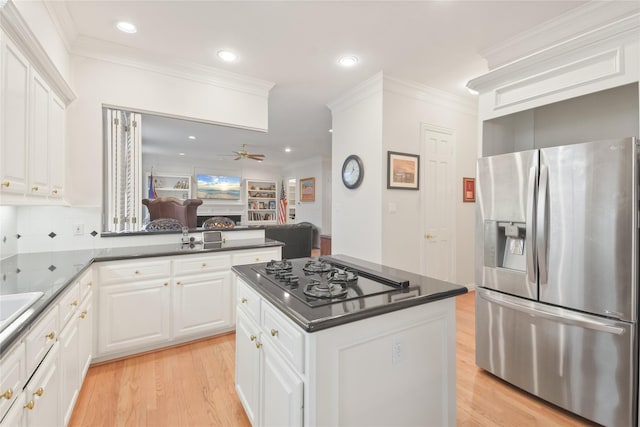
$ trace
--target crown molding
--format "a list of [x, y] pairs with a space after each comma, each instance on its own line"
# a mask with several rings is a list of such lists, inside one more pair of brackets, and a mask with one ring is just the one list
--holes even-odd
[[66, 1], [42, 1], [54, 25], [68, 52], [71, 52], [72, 41], [77, 38], [78, 34], [76, 26], [68, 10]]
[[589, 56], [600, 52], [603, 48], [611, 49], [613, 45], [621, 47], [628, 43], [637, 43], [640, 37], [640, 11], [613, 22], [609, 22], [599, 27], [553, 45], [539, 51], [497, 68], [469, 81], [466, 86], [479, 92], [485, 92], [528, 75], [535, 74], [537, 69], [541, 71], [558, 62], [566, 63], [566, 58], [575, 56], [577, 52], [583, 52], [582, 56]]
[[630, 16], [637, 15], [640, 10], [640, 3], [636, 1], [620, 0], [595, 0], [570, 10], [558, 16], [491, 47], [478, 52], [482, 57], [486, 59], [488, 68], [492, 70], [533, 54], [548, 47], [558, 44]]
[[78, 56], [125, 66], [207, 84], [266, 98], [275, 83], [238, 74], [199, 64], [183, 61], [173, 61], [168, 65], [166, 58], [149, 54], [140, 50], [101, 40], [80, 36], [75, 41], [72, 48], [72, 54]]
[[12, 0], [8, 0], [0, 9], [0, 27], [18, 46], [22, 52], [29, 60], [32, 66], [38, 71], [51, 87], [52, 90], [59, 96], [66, 106], [71, 102], [76, 99], [76, 95], [58, 70], [56, 66], [20, 14]]
[[382, 70], [371, 77], [348, 91], [335, 100], [327, 104], [327, 107], [333, 112], [344, 110], [369, 97], [375, 94], [382, 93], [383, 75]]
[[390, 92], [415, 99], [424, 102], [437, 105], [457, 111], [466, 114], [477, 116], [478, 112], [478, 101], [477, 96], [472, 100], [457, 95], [415, 82], [407, 81], [388, 76], [384, 76], [383, 81], [383, 89]]

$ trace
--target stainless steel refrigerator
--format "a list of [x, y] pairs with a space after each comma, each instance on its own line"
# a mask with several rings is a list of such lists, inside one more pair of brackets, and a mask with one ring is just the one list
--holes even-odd
[[638, 141], [634, 138], [553, 147], [483, 158], [478, 161], [476, 245], [476, 362], [478, 366], [530, 393], [586, 418], [608, 426], [635, 426], [637, 421], [638, 352], [637, 347], [638, 290]]

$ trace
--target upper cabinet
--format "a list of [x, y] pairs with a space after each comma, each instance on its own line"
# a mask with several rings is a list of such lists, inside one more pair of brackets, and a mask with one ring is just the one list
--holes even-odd
[[3, 197], [1, 202], [14, 204], [45, 203], [61, 198], [64, 192], [65, 170], [65, 105], [55, 94], [51, 87], [30, 62], [27, 57], [5, 33], [0, 32], [0, 119], [0, 180]]

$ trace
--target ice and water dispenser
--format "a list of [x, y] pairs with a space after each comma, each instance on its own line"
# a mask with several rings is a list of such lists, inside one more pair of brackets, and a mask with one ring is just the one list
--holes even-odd
[[503, 268], [517, 271], [526, 272], [526, 252], [525, 248], [526, 232], [526, 223], [498, 221], [485, 221], [484, 226], [484, 261], [485, 267], [494, 268]]

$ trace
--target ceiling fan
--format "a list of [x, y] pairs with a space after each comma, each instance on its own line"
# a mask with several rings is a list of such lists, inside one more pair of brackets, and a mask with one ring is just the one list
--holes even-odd
[[245, 158], [251, 159], [255, 160], [260, 161], [264, 160], [265, 155], [263, 154], [249, 153], [246, 149], [246, 144], [242, 144], [242, 150], [238, 151], [234, 151], [232, 152], [236, 154], [237, 157], [233, 160], [237, 160]]

